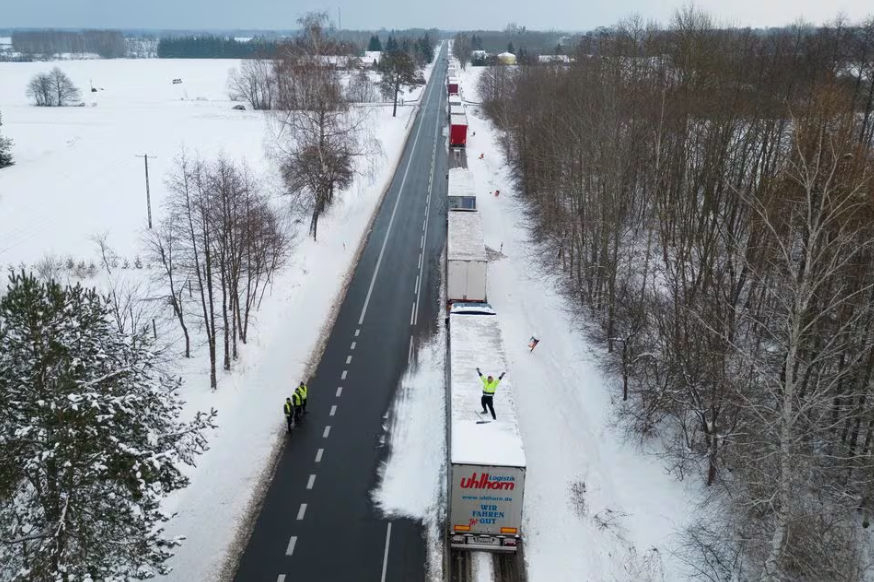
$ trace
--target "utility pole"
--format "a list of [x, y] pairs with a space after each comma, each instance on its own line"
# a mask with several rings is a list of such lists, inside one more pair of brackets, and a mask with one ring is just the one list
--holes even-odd
[[[145, 173], [146, 195], [147, 200], [148, 222], [148, 228], [152, 230], [152, 216], [150, 196], [149, 176], [148, 169], [148, 161], [149, 157], [148, 153], [143, 155], [136, 155], [136, 157], [143, 157], [145, 164]], [[152, 158], [156, 158], [158, 156], [152, 156]]]

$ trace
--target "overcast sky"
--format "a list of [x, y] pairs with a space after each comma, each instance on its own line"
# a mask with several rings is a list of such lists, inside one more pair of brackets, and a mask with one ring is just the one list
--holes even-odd
[[[683, 0], [448, 0], [333, 0], [329, 3], [317, 0], [0, 0], [0, 27], [74, 27], [182, 29], [219, 28], [290, 29], [301, 14], [314, 10], [328, 10], [335, 20], [340, 8], [342, 28], [366, 29], [419, 27], [449, 29], [502, 29], [510, 22], [533, 29], [588, 30], [600, 26], [607, 26], [632, 13], [638, 13], [646, 18], [666, 22]], [[707, 12], [720, 23], [759, 27], [785, 25], [800, 18], [816, 24], [832, 20], [840, 11], [852, 19], [860, 19], [874, 12], [874, 0], [698, 0], [695, 5]]]

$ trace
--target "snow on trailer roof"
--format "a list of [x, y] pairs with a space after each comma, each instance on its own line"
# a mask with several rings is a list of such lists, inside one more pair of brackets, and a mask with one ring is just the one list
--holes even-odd
[[466, 114], [452, 114], [450, 118], [450, 125], [462, 125], [467, 126], [468, 124]]
[[[460, 304], [453, 305], [450, 315], [449, 335], [450, 341], [450, 393], [451, 434], [450, 463], [495, 466], [526, 467], [526, 460], [514, 405], [512, 377], [509, 373], [500, 383], [494, 398], [497, 421], [485, 416], [480, 416], [481, 406], [482, 383], [476, 372], [478, 366], [485, 375], [497, 375], [507, 370], [507, 360], [503, 345], [498, 318], [490, 308], [483, 309], [483, 304]], [[466, 312], [479, 310], [479, 314], [466, 314]], [[487, 418], [490, 422], [479, 424]]]
[[447, 192], [448, 196], [476, 197], [476, 186], [473, 171], [466, 168], [453, 168], [449, 170], [448, 190]]
[[481, 215], [477, 212], [448, 212], [447, 259], [451, 261], [487, 261]]

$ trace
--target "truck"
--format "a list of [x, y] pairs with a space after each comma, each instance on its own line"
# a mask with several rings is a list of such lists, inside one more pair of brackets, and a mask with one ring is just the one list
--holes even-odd
[[466, 147], [468, 123], [466, 115], [462, 114], [463, 115], [450, 115], [450, 125], [449, 144], [450, 148], [462, 148]]
[[464, 105], [454, 105], [450, 104], [449, 110], [450, 114], [450, 121], [452, 115], [466, 115]]
[[447, 81], [448, 89], [448, 95], [459, 95], [459, 81], [455, 76], [450, 76]]
[[497, 374], [508, 369], [497, 313], [487, 304], [455, 303], [450, 313], [448, 359], [448, 400], [450, 404], [449, 453], [447, 478], [449, 506], [447, 534], [451, 550], [517, 553], [523, 541], [522, 519], [526, 469], [526, 458], [514, 406], [512, 376], [504, 377], [494, 397], [497, 420], [479, 416], [482, 385], [476, 370], [480, 367], [484, 374]]
[[458, 301], [469, 302], [485, 302], [487, 298], [487, 275], [488, 261], [484, 241], [481, 214], [477, 212], [448, 212], [447, 256], [446, 265], [446, 298], [449, 306]]
[[462, 106], [463, 102], [462, 98], [458, 95], [451, 95], [448, 100], [449, 104], [450, 107], [455, 106]]
[[447, 207], [449, 212], [456, 211], [477, 211], [476, 198], [476, 189], [473, 171], [466, 168], [453, 168], [448, 171]]

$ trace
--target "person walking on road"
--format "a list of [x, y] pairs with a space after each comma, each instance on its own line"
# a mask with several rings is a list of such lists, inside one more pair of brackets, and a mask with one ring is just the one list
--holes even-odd
[[495, 378], [491, 375], [484, 377], [479, 368], [477, 368], [477, 372], [483, 384], [483, 391], [481, 399], [482, 410], [481, 415], [490, 412], [493, 419], [496, 420], [496, 416], [493, 404], [493, 399], [498, 385], [506, 373], [507, 372], [502, 372], [498, 378]]
[[295, 408], [293, 403], [290, 397], [287, 397], [284, 406], [284, 412], [287, 424], [287, 432], [290, 434], [292, 431], [294, 419]]
[[300, 394], [302, 402], [302, 413], [307, 415], [307, 395], [308, 389], [304, 382], [300, 382], [299, 386], [297, 387], [296, 391]]

